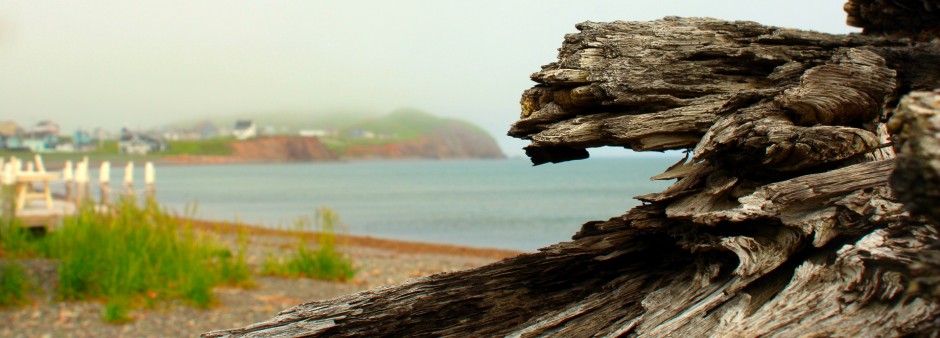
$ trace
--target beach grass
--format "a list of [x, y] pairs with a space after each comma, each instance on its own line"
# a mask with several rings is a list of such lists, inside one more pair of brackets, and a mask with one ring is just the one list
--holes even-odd
[[238, 237], [236, 242], [238, 247], [234, 255], [229, 251], [222, 251], [219, 260], [221, 260], [220, 269], [219, 273], [223, 284], [230, 286], [250, 288], [256, 285], [252, 279], [252, 270], [247, 261], [247, 255], [249, 243], [248, 232], [246, 228], [242, 227], [238, 230]]
[[278, 257], [270, 255], [265, 259], [262, 268], [262, 274], [290, 277], [305, 277], [326, 280], [344, 281], [352, 279], [356, 273], [351, 261], [336, 251], [335, 240], [336, 228], [342, 224], [337, 213], [328, 207], [317, 210], [315, 218], [299, 218], [295, 225], [300, 230], [308, 230], [311, 226], [315, 228], [317, 234], [316, 239], [316, 248], [311, 248], [303, 234], [297, 236], [297, 243], [293, 251], [286, 257]]
[[23, 268], [20, 264], [10, 261], [0, 262], [0, 308], [15, 307], [24, 305], [29, 303], [28, 293], [32, 289], [32, 285], [27, 277]]
[[242, 249], [236, 253], [206, 234], [194, 231], [188, 222], [167, 212], [151, 201], [139, 205], [132, 199], [122, 199], [104, 212], [90, 205], [79, 209], [78, 214], [64, 218], [61, 228], [41, 237], [32, 237], [11, 221], [0, 233], [4, 252], [9, 255], [24, 257], [36, 255], [58, 260], [58, 297], [64, 300], [78, 300], [99, 299], [105, 302], [103, 317], [106, 321], [118, 323], [129, 321], [129, 310], [160, 301], [180, 300], [195, 307], [206, 308], [213, 304], [212, 288], [217, 285], [251, 286], [251, 275]]
[[[154, 307], [158, 303], [179, 301], [198, 308], [210, 308], [215, 302], [212, 289], [217, 286], [252, 287], [254, 271], [248, 263], [249, 231], [244, 226], [237, 229], [237, 239], [232, 247], [222, 244], [217, 236], [224, 232], [196, 231], [189, 217], [180, 217], [167, 211], [151, 200], [140, 203], [133, 199], [121, 199], [106, 208], [85, 204], [76, 214], [63, 218], [61, 226], [43, 235], [38, 235], [24, 228], [14, 219], [8, 217], [0, 221], [0, 277], [0, 306], [23, 305], [31, 289], [21, 267], [15, 262], [22, 258], [42, 257], [52, 259], [57, 265], [58, 283], [54, 286], [59, 300], [91, 300], [103, 302], [102, 318], [109, 323], [123, 323], [133, 320], [131, 314], [134, 309]], [[356, 274], [351, 260], [337, 252], [335, 230], [343, 224], [332, 209], [322, 208], [312, 217], [304, 217], [296, 222], [297, 230], [316, 230], [313, 242], [310, 234], [298, 231], [296, 246], [276, 257], [270, 255], [261, 265], [261, 274], [338, 281], [350, 280]]]
[[190, 225], [171, 215], [150, 201], [140, 208], [133, 200], [122, 200], [108, 213], [96, 212], [90, 208], [84, 208], [74, 217], [66, 218], [62, 228], [48, 236], [50, 257], [59, 258], [59, 295], [65, 299], [81, 299], [105, 297], [110, 307], [136, 303], [136, 299], [149, 296], [164, 299], [181, 299], [194, 306], [204, 308], [210, 306], [213, 300], [211, 290], [215, 285], [248, 283], [251, 276], [228, 273], [247, 265], [243, 255], [233, 255], [230, 250], [204, 234], [195, 232]]
[[25, 258], [37, 256], [37, 250], [38, 246], [35, 240], [37, 237], [26, 229], [22, 228], [20, 222], [16, 219], [4, 217], [0, 222], [0, 252], [2, 252], [4, 257], [11, 258]]

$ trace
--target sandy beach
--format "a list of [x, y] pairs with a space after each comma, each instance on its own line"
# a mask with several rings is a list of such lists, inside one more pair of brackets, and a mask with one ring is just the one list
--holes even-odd
[[[162, 304], [153, 309], [132, 311], [133, 322], [121, 325], [107, 324], [101, 318], [103, 305], [98, 302], [58, 302], [55, 295], [55, 262], [37, 259], [24, 262], [29, 276], [38, 287], [33, 296], [33, 303], [21, 308], [0, 310], [0, 337], [149, 337], [194, 336], [207, 331], [241, 326], [270, 318], [283, 310], [302, 303], [328, 299], [385, 285], [401, 283], [409, 279], [451, 271], [470, 269], [520, 254], [516, 251], [462, 247], [442, 244], [411, 242], [341, 234], [336, 237], [339, 250], [351, 257], [357, 269], [356, 278], [345, 282], [331, 282], [300, 278], [286, 278], [255, 275], [256, 286], [252, 288], [217, 287], [214, 291], [217, 303], [209, 309], [197, 309], [179, 304]], [[219, 238], [222, 242], [235, 247], [239, 231], [248, 232], [248, 263], [254, 267], [259, 265], [266, 254], [281, 253], [296, 244], [300, 235], [313, 244], [314, 233], [271, 229], [232, 223], [191, 220], [194, 227]]]

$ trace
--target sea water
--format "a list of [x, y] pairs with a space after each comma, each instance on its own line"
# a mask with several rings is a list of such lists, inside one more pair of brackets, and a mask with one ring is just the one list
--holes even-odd
[[603, 220], [620, 215], [639, 203], [633, 196], [659, 191], [671, 183], [648, 180], [678, 160], [673, 156], [628, 158], [598, 158], [532, 167], [526, 159], [429, 161], [381, 161], [318, 163], [220, 165], [202, 166], [160, 166], [157, 172], [157, 196], [160, 203], [179, 211], [196, 205], [196, 218], [238, 221], [272, 227], [289, 227], [297, 218], [313, 215], [318, 207], [329, 207], [338, 212], [348, 233], [406, 240], [532, 251], [550, 244], [568, 240], [586, 221]]

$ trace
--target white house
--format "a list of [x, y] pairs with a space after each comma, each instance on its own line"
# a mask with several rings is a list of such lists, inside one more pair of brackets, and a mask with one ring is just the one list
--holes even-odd
[[253, 120], [238, 120], [232, 133], [235, 138], [239, 140], [243, 140], [253, 138], [257, 136], [257, 127]]
[[329, 135], [329, 132], [325, 130], [319, 129], [304, 129], [306, 130], [301, 130], [299, 131], [299, 135], [303, 137], [324, 137]]
[[124, 128], [121, 133], [121, 137], [119, 141], [119, 153], [136, 154], [147, 154], [151, 152], [164, 151], [167, 149], [167, 144], [162, 140], [152, 137], [132, 132]]

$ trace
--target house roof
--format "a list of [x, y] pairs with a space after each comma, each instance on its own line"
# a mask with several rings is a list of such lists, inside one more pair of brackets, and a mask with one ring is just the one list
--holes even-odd
[[238, 120], [235, 125], [235, 129], [246, 129], [250, 128], [254, 126], [254, 122], [251, 120]]

